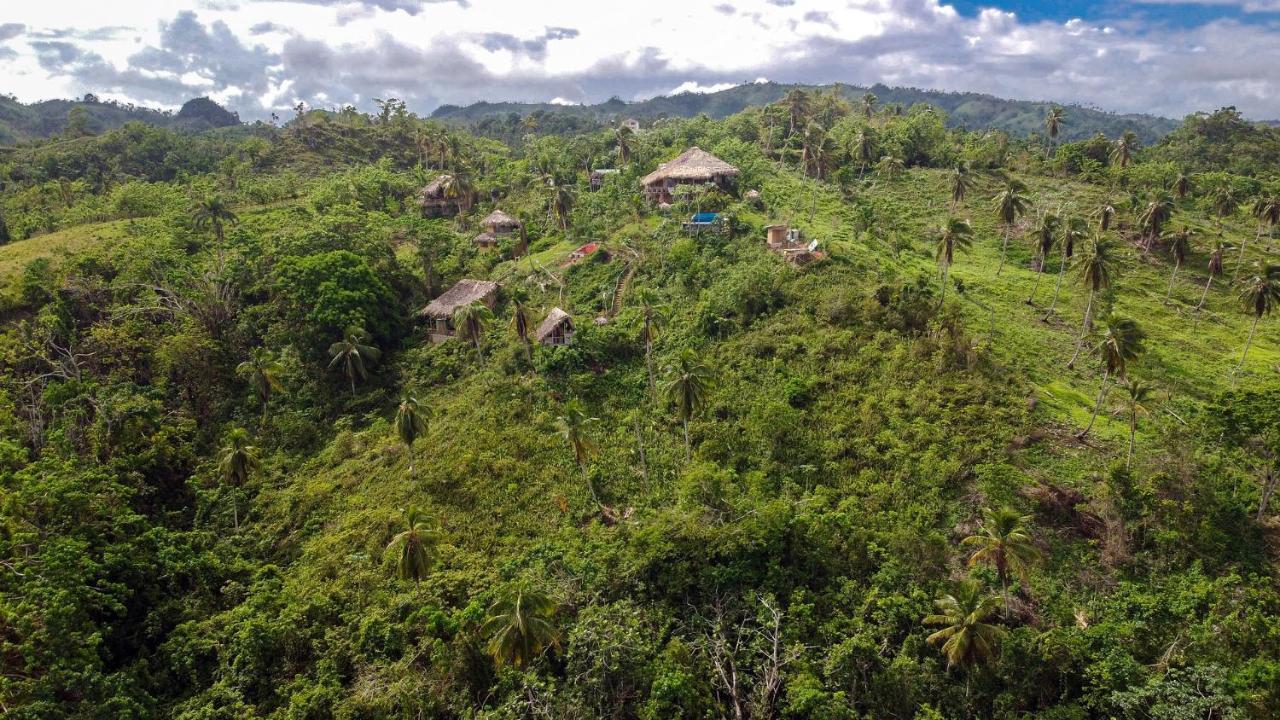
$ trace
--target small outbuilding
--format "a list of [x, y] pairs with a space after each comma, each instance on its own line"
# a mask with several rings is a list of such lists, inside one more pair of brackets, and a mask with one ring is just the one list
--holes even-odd
[[441, 174], [418, 191], [417, 202], [424, 218], [428, 218], [457, 215], [461, 206], [461, 197], [449, 197], [449, 186], [452, 181], [452, 176], [447, 174]]
[[552, 309], [537, 329], [534, 336], [540, 344], [547, 346], [564, 346], [572, 343], [574, 332], [574, 325], [571, 315], [557, 307]]
[[654, 171], [644, 177], [641, 181], [648, 199], [656, 203], [669, 203], [673, 201], [672, 191], [677, 185], [688, 184], [709, 184], [725, 191], [732, 191], [740, 171], [736, 167], [695, 146], [690, 148], [674, 159], [661, 165]]
[[435, 299], [418, 314], [432, 323], [427, 331], [428, 337], [432, 342], [440, 342], [455, 336], [457, 330], [453, 325], [453, 316], [458, 309], [477, 303], [483, 304], [491, 308], [495, 305], [499, 288], [497, 283], [489, 281], [469, 279], [462, 279], [446, 292]]
[[481, 221], [481, 225], [485, 227], [488, 233], [496, 237], [510, 234], [518, 230], [522, 227], [522, 222], [499, 209], [496, 209]]
[[603, 185], [608, 177], [618, 175], [620, 171], [617, 169], [600, 169], [592, 170], [589, 175], [589, 182], [590, 190], [594, 192], [600, 189]]

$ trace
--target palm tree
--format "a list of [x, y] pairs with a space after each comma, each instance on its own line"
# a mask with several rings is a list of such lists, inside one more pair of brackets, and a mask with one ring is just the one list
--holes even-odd
[[1056, 307], [1066, 269], [1073, 256], [1076, 243], [1083, 240], [1088, 235], [1087, 222], [1082, 216], [1071, 216], [1063, 225], [1060, 241], [1060, 263], [1052, 301], [1041, 321], [1048, 322]]
[[1038, 224], [1034, 232], [1035, 244], [1035, 257], [1036, 279], [1030, 294], [1025, 302], [1029, 305], [1033, 305], [1049, 254], [1057, 241], [1061, 220], [1060, 216], [1047, 210], [1042, 213]]
[[955, 250], [967, 251], [971, 248], [973, 231], [970, 223], [966, 220], [954, 217], [949, 217], [938, 233], [938, 239], [936, 247], [936, 260], [942, 272], [942, 285], [940, 297], [940, 304], [944, 301], [949, 277], [949, 270], [954, 260]]
[[1138, 139], [1135, 133], [1131, 130], [1126, 130], [1114, 143], [1111, 155], [1111, 161], [1122, 169], [1126, 168], [1131, 164], [1133, 155], [1137, 151]]
[[1124, 386], [1125, 394], [1123, 399], [1129, 426], [1129, 441], [1125, 467], [1130, 468], [1134, 452], [1136, 431], [1138, 416], [1149, 414], [1145, 404], [1151, 394], [1151, 387], [1137, 379], [1131, 378], [1126, 380]]
[[1156, 240], [1162, 234], [1165, 224], [1171, 219], [1174, 208], [1173, 198], [1165, 191], [1158, 191], [1151, 198], [1139, 216], [1139, 223], [1144, 232], [1144, 247], [1149, 250]]
[[802, 126], [810, 111], [811, 105], [808, 94], [802, 90], [797, 88], [788, 91], [782, 101], [788, 112], [790, 124], [788, 136], [794, 135], [798, 127]]
[[1012, 177], [1007, 177], [1004, 188], [992, 199], [998, 219], [1003, 228], [1003, 240], [1001, 258], [997, 272], [998, 277], [1006, 260], [1008, 243], [1014, 225], [1020, 217], [1026, 213], [1030, 205], [1030, 200], [1026, 194], [1027, 189], [1024, 183]]
[[471, 342], [476, 350], [478, 357], [482, 363], [484, 359], [482, 344], [485, 329], [493, 319], [493, 312], [482, 303], [477, 302], [458, 308], [454, 313], [452, 321], [459, 339]]
[[1115, 205], [1112, 200], [1106, 200], [1098, 209], [1096, 214], [1098, 218], [1098, 232], [1103, 233], [1108, 232], [1117, 213]]
[[418, 401], [412, 395], [403, 395], [395, 416], [394, 425], [397, 436], [404, 445], [410, 457], [409, 473], [412, 477], [414, 473], [414, 443], [420, 437], [426, 434], [428, 428], [426, 412], [422, 409]]
[[1097, 292], [1110, 287], [1114, 270], [1115, 262], [1111, 254], [1111, 244], [1103, 238], [1095, 237], [1088, 251], [1077, 262], [1077, 269], [1082, 282], [1088, 291], [1088, 298], [1083, 318], [1081, 332], [1073, 355], [1067, 367], [1072, 368], [1083, 346], [1091, 325], [1093, 305]]
[[1189, 196], [1192, 190], [1192, 184], [1188, 175], [1184, 172], [1179, 172], [1178, 176], [1174, 179], [1171, 189], [1173, 194], [1178, 200], [1182, 200]]
[[193, 226], [198, 230], [202, 230], [208, 227], [213, 229], [218, 246], [222, 246], [224, 239], [224, 226], [228, 224], [235, 224], [238, 220], [237, 216], [231, 211], [229, 206], [219, 195], [211, 195], [197, 201], [192, 211]]
[[529, 336], [532, 323], [532, 312], [526, 304], [527, 296], [522, 290], [518, 290], [511, 295], [512, 317], [509, 324], [510, 328], [525, 347], [528, 358], [532, 361], [532, 344]]
[[[1211, 205], [1216, 218], [1216, 223], [1220, 234], [1222, 234], [1225, 219], [1233, 215], [1239, 210], [1240, 200], [1233, 186], [1224, 182], [1216, 187], [1210, 196]], [[1245, 243], [1241, 243], [1242, 257]], [[1239, 268], [1237, 264], [1237, 273]]]
[[894, 180], [901, 176], [905, 171], [905, 163], [900, 159], [892, 156], [886, 155], [877, 162], [875, 171], [877, 179]]
[[576, 399], [567, 404], [563, 415], [556, 417], [556, 433], [567, 442], [573, 453], [575, 462], [586, 479], [589, 491], [594, 501], [600, 504], [593, 482], [587, 471], [587, 461], [598, 452], [596, 445], [587, 435], [587, 428], [591, 423], [598, 422], [598, 418], [587, 416]]
[[961, 545], [976, 547], [968, 561], [969, 568], [981, 564], [989, 564], [993, 566], [1003, 589], [1006, 605], [1008, 601], [1008, 582], [1011, 574], [1016, 575], [1022, 582], [1026, 583], [1029, 569], [1041, 556], [1035, 547], [1029, 531], [1031, 516], [1022, 514], [1010, 507], [1005, 506], [994, 510], [989, 508], [983, 510], [984, 519], [981, 533], [965, 537]]
[[865, 117], [869, 120], [872, 116], [878, 99], [873, 93], [867, 91], [861, 98], [861, 106]]
[[489, 638], [488, 649], [497, 666], [512, 665], [523, 669], [547, 648], [559, 648], [559, 634], [552, 623], [556, 610], [555, 602], [540, 592], [520, 588], [506, 591], [489, 606], [487, 616], [480, 631]]
[[342, 339], [332, 344], [329, 349], [331, 360], [329, 368], [341, 367], [350, 384], [352, 397], [355, 398], [355, 384], [357, 379], [362, 381], [366, 379], [368, 369], [365, 363], [376, 363], [381, 355], [381, 351], [370, 343], [370, 337], [364, 329], [357, 326], [350, 326], [344, 331]]
[[1214, 279], [1223, 273], [1225, 252], [1230, 249], [1230, 245], [1222, 240], [1218, 240], [1211, 252], [1207, 266], [1208, 277], [1201, 297], [1196, 307], [1197, 325], [1199, 320], [1199, 314], [1204, 304]]
[[666, 308], [659, 304], [657, 293], [651, 288], [643, 288], [638, 294], [637, 298], [639, 303], [642, 324], [640, 338], [645, 346], [646, 367], [648, 375], [650, 394], [656, 392], [656, 384], [652, 353], [653, 345], [666, 319]]
[[1165, 303], [1168, 304], [1178, 271], [1190, 252], [1191, 248], [1190, 242], [1194, 232], [1185, 225], [1182, 229], [1166, 236], [1168, 250], [1174, 262], [1166, 294]]
[[956, 165], [949, 176], [950, 198], [950, 212], [954, 214], [958, 203], [962, 202], [975, 184], [976, 180], [966, 164], [962, 162]]
[[1047, 158], [1052, 156], [1061, 127], [1063, 125], [1065, 117], [1064, 109], [1059, 106], [1053, 106], [1046, 115], [1044, 122], [1045, 127], [1050, 139], [1050, 144], [1046, 156]]
[[614, 137], [616, 144], [619, 161], [620, 164], [624, 166], [628, 164], [632, 156], [632, 145], [634, 134], [633, 130], [628, 126], [624, 124], [620, 124], [614, 131]]
[[[218, 468], [223, 481], [235, 487], [243, 486], [248, 481], [250, 474], [259, 469], [261, 465], [257, 447], [248, 444], [251, 436], [242, 428], [235, 428], [227, 435], [227, 443], [221, 450]], [[238, 505], [233, 499], [233, 526], [238, 532]]]
[[699, 361], [698, 356], [691, 350], [685, 350], [681, 355], [676, 365], [669, 369], [670, 379], [666, 389], [668, 397], [676, 407], [678, 417], [682, 420], [686, 449], [686, 463], [691, 459], [691, 445], [689, 429], [689, 421], [703, 408], [712, 383], [711, 370]]
[[1075, 437], [1082, 439], [1088, 434], [1093, 426], [1106, 394], [1111, 377], [1125, 378], [1128, 363], [1134, 360], [1142, 353], [1145, 334], [1133, 319], [1111, 315], [1104, 321], [1105, 327], [1102, 339], [1097, 346], [1097, 351], [1101, 359], [1104, 371], [1095, 407], [1089, 425]]
[[1240, 361], [1232, 374], [1237, 374], [1242, 368], [1256, 331], [1260, 319], [1275, 310], [1280, 300], [1280, 266], [1268, 265], [1260, 269], [1255, 275], [1242, 282], [1239, 297], [1246, 310], [1252, 314], [1254, 318]]
[[396, 574], [402, 580], [413, 580], [417, 585], [427, 574], [430, 563], [430, 557], [428, 549], [431, 539], [431, 528], [420, 510], [411, 507], [405, 514], [406, 529], [394, 536], [387, 547], [388, 552], [397, 553]]
[[262, 416], [261, 423], [264, 427], [267, 423], [269, 403], [273, 393], [282, 391], [282, 386], [279, 378], [284, 371], [283, 365], [273, 359], [270, 353], [264, 348], [255, 348], [251, 354], [249, 359], [240, 363], [236, 368], [236, 373], [249, 381], [262, 406]]
[[569, 216], [574, 202], [574, 188], [569, 184], [559, 182], [554, 176], [548, 175], [544, 177], [546, 202], [548, 216], [555, 220], [559, 228], [563, 231], [568, 229]]
[[442, 188], [444, 196], [456, 202], [462, 214], [469, 212], [476, 199], [476, 189], [469, 170], [465, 165], [457, 164], [445, 178]]
[[999, 626], [984, 622], [993, 615], [1000, 603], [998, 596], [986, 594], [977, 582], [968, 580], [958, 584], [955, 592], [947, 594], [935, 601], [936, 613], [923, 617], [923, 624], [943, 627], [927, 637], [927, 643], [940, 647], [947, 660], [948, 669], [958, 666], [972, 666], [990, 659], [996, 654], [999, 642], [1005, 633]]
[[[1280, 223], [1280, 196], [1273, 196], [1269, 197], [1260, 197], [1256, 199], [1250, 209], [1258, 224], [1255, 236], [1255, 244], [1260, 240], [1264, 230], [1273, 229]], [[1245, 255], [1245, 243], [1242, 242], [1235, 270], [1233, 274], [1233, 281], [1238, 275]]]
[[875, 138], [872, 129], [868, 127], [861, 127], [851, 139], [848, 151], [852, 158], [859, 163], [859, 178], [864, 176], [867, 168], [875, 159]]

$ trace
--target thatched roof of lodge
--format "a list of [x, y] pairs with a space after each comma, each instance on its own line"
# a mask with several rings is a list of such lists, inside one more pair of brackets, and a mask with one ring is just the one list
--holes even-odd
[[451, 318], [457, 309], [486, 299], [499, 289], [499, 284], [490, 281], [467, 279], [462, 279], [446, 292], [435, 299], [420, 312], [422, 316], [434, 318]]
[[498, 227], [509, 227], [513, 228], [522, 226], [520, 221], [499, 209], [496, 209], [481, 221], [481, 225], [488, 226], [492, 225]]
[[559, 307], [554, 307], [538, 327], [535, 333], [535, 338], [540, 343], [558, 327], [567, 321], [572, 323], [572, 319], [570, 315]]
[[441, 174], [426, 185], [418, 192], [418, 201], [421, 203], [433, 199], [442, 199], [445, 185], [452, 179], [450, 175], [446, 174]]
[[695, 146], [690, 148], [673, 160], [662, 164], [654, 171], [642, 178], [642, 185], [648, 185], [668, 179], [679, 181], [708, 181], [717, 176], [727, 175], [731, 176], [739, 174], [738, 168]]

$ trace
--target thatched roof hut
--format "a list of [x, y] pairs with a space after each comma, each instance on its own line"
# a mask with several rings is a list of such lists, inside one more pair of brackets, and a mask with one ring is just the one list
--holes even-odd
[[499, 284], [490, 281], [467, 279], [461, 279], [453, 287], [427, 305], [420, 313], [422, 317], [449, 320], [457, 309], [479, 302], [491, 306], [495, 302]]
[[418, 191], [418, 201], [421, 203], [427, 200], [444, 198], [445, 186], [452, 180], [452, 176], [447, 174], [441, 174]]
[[537, 329], [535, 333], [535, 338], [540, 344], [549, 345], [563, 345], [571, 343], [574, 329], [572, 317], [561, 308], [557, 307], [552, 309]]
[[452, 176], [447, 174], [440, 174], [417, 192], [417, 202], [425, 217], [431, 217], [454, 214], [459, 210], [461, 198], [448, 196], [447, 191], [448, 185], [452, 180]]
[[499, 209], [496, 209], [481, 221], [481, 225], [485, 226], [492, 234], [504, 234], [509, 232], [522, 226], [520, 221]]
[[671, 188], [679, 184], [692, 184], [709, 183], [726, 190], [732, 184], [739, 173], [738, 168], [705, 151], [693, 146], [671, 161], [660, 165], [657, 169], [644, 177], [641, 181], [650, 199], [660, 202], [671, 202]]

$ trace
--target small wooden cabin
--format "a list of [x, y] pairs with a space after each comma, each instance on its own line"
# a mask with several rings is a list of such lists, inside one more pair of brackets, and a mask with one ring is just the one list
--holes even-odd
[[539, 326], [535, 334], [536, 340], [541, 344], [547, 346], [564, 346], [572, 343], [574, 332], [574, 325], [571, 315], [556, 306], [551, 311]]
[[654, 171], [644, 177], [641, 181], [648, 199], [656, 203], [673, 203], [672, 191], [679, 184], [711, 184], [725, 191], [733, 191], [739, 171], [737, 168], [709, 153], [695, 146], [690, 148], [673, 160], [662, 164]]
[[432, 301], [418, 314], [430, 323], [427, 333], [431, 342], [440, 342], [456, 336], [456, 329], [453, 324], [453, 316], [458, 309], [479, 302], [491, 308], [495, 305], [499, 288], [498, 283], [482, 280], [462, 279], [446, 292]]
[[453, 177], [447, 174], [441, 174], [418, 191], [417, 202], [424, 218], [430, 218], [455, 215], [459, 212], [461, 205], [461, 198], [448, 196], [448, 189]]

